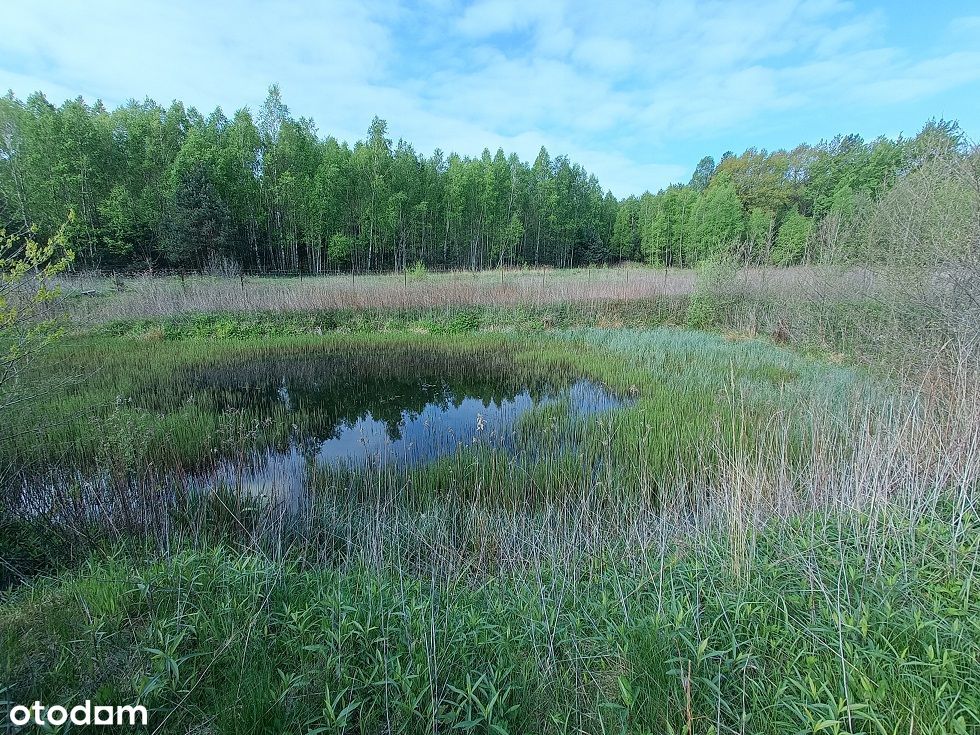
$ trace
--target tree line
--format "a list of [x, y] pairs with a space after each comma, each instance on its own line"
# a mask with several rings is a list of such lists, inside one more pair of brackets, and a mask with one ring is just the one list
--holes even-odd
[[966, 139], [956, 122], [931, 120], [912, 138], [882, 136], [868, 143], [856, 134], [838, 136], [815, 145], [802, 144], [790, 151], [750, 148], [739, 156], [727, 151], [716, 164], [712, 156], [701, 158], [688, 184], [675, 184], [656, 193], [629, 197], [619, 203], [613, 231], [612, 252], [619, 260], [642, 260], [653, 264], [690, 265], [720, 254], [733, 255], [741, 262], [787, 265], [812, 260], [820, 256], [813, 236], [816, 227], [830, 218], [839, 229], [861, 219], [888, 189], [935, 157], [966, 154]]
[[533, 164], [499, 150], [475, 158], [437, 150], [427, 157], [402, 140], [392, 143], [385, 121], [374, 118], [364, 139], [351, 144], [320, 135], [311, 119], [293, 117], [274, 84], [256, 115], [242, 108], [230, 120], [219, 108], [207, 117], [175, 100], [167, 109], [150, 100], [132, 101], [113, 110], [75, 98], [55, 107], [39, 92], [19, 101], [12, 92], [0, 99], [0, 226], [9, 233], [52, 234], [62, 229], [76, 250], [76, 266], [106, 269], [145, 268], [201, 269], [229, 263], [252, 270], [302, 272], [403, 270], [418, 263], [437, 268], [482, 268], [529, 265], [572, 266], [633, 260], [665, 265], [691, 265], [720, 251], [755, 260], [786, 264], [806, 260], [813, 224], [829, 214], [850, 218], [938, 148], [959, 146], [963, 139], [955, 123], [930, 121], [915, 138], [865, 142], [856, 134], [788, 151], [754, 150], [701, 159], [689, 183], [619, 200], [603, 190], [596, 177], [564, 156], [552, 157], [543, 146]]

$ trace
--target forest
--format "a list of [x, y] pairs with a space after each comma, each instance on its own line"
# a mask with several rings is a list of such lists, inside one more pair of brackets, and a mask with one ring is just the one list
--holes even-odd
[[723, 252], [749, 263], [793, 264], [817, 259], [811, 235], [827, 215], [851, 220], [897, 181], [933, 156], [963, 147], [964, 138], [956, 123], [930, 120], [915, 137], [865, 139], [853, 134], [788, 150], [753, 149], [700, 160], [689, 182], [619, 200], [581, 166], [542, 147], [533, 164], [498, 149], [475, 158], [437, 150], [427, 157], [402, 140], [392, 143], [385, 120], [374, 118], [364, 139], [351, 144], [319, 133], [312, 119], [292, 116], [275, 84], [256, 115], [243, 107], [230, 120], [219, 108], [207, 116], [177, 100], [166, 108], [151, 100], [130, 102], [110, 111], [100, 101], [89, 105], [80, 97], [55, 106], [38, 92], [21, 101], [11, 92], [0, 100], [0, 229], [49, 237], [63, 227], [76, 253], [75, 268], [121, 271], [236, 269], [273, 273], [378, 272], [412, 268], [459, 269], [534, 266], [566, 267], [631, 261], [686, 267]]

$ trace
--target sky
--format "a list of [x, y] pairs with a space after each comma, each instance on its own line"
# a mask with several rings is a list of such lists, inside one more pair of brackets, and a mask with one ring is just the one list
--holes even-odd
[[980, 138], [980, 4], [977, 0], [862, 2], [831, 0], [716, 0], [630, 1], [505, 0], [386, 2], [367, 0], [276, 1], [272, 0], [114, 0], [8, 2], [0, 38], [0, 87], [22, 98], [39, 89], [54, 103], [79, 96], [114, 107], [131, 99], [151, 98], [165, 105], [177, 98], [206, 114], [219, 105], [229, 116], [240, 107], [259, 108], [271, 83], [278, 83], [293, 115], [313, 118], [320, 134], [352, 142], [363, 137], [375, 114], [387, 120], [392, 138], [404, 138], [425, 155], [437, 148], [473, 156], [499, 147], [532, 161], [543, 144], [553, 156], [564, 153], [597, 175], [602, 185], [620, 197], [688, 180], [700, 157], [755, 147], [773, 150], [853, 132], [867, 137], [914, 135], [931, 116], [958, 120], [968, 135]]

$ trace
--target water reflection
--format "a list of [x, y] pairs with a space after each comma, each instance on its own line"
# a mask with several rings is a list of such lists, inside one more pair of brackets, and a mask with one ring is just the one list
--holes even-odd
[[121, 497], [116, 490], [121, 487], [153, 488], [155, 496], [188, 490], [206, 492], [222, 485], [244, 495], [284, 500], [295, 509], [305, 496], [315, 473], [336, 471], [357, 474], [369, 469], [401, 469], [419, 466], [470, 448], [508, 452], [517, 463], [532, 463], [548, 452], [574, 449], [575, 431], [550, 432], [551, 422], [540, 437], [544, 424], [525, 425], [521, 418], [534, 410], [552, 406], [561, 421], [605, 412], [622, 404], [619, 398], [594, 381], [570, 379], [559, 370], [556, 378], [514, 361], [504, 349], [473, 353], [380, 347], [367, 349], [309, 350], [286, 354], [273, 352], [247, 355], [238, 360], [194, 365], [174, 374], [167, 385], [133, 393], [132, 400], [139, 408], [163, 416], [191, 409], [190, 414], [217, 419], [207, 459], [189, 466], [175, 462], [133, 466], [109, 464], [92, 469], [54, 466], [37, 473], [23, 473], [23, 496], [38, 513], [69, 502], [95, 511]]
[[[600, 385], [583, 378], [564, 389], [534, 393], [526, 388], [508, 396], [487, 398], [455, 394], [451, 385], [424, 385], [431, 398], [420, 407], [402, 408], [395, 419], [389, 406], [379, 417], [369, 408], [356, 417], [339, 420], [323, 438], [298, 433], [286, 451], [268, 450], [257, 453], [247, 462], [223, 460], [212, 474], [200, 479], [206, 484], [225, 484], [250, 494], [263, 495], [284, 493], [293, 498], [305, 487], [311, 469], [380, 467], [388, 465], [405, 466], [425, 463], [474, 445], [514, 452], [516, 448], [515, 427], [519, 418], [533, 408], [562, 403], [570, 416], [579, 417], [609, 410], [621, 405], [621, 400]], [[284, 386], [278, 392], [283, 405], [291, 405], [290, 391]]]

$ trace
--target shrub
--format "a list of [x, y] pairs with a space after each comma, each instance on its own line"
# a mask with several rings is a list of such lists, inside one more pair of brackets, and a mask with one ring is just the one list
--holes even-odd
[[414, 280], [424, 280], [428, 275], [428, 269], [422, 260], [418, 260], [415, 264], [408, 269], [408, 276]]
[[697, 268], [697, 278], [692, 296], [689, 302], [686, 315], [686, 324], [690, 329], [707, 329], [719, 323], [735, 296], [735, 267], [730, 257], [722, 254], [715, 254], [700, 263]]

